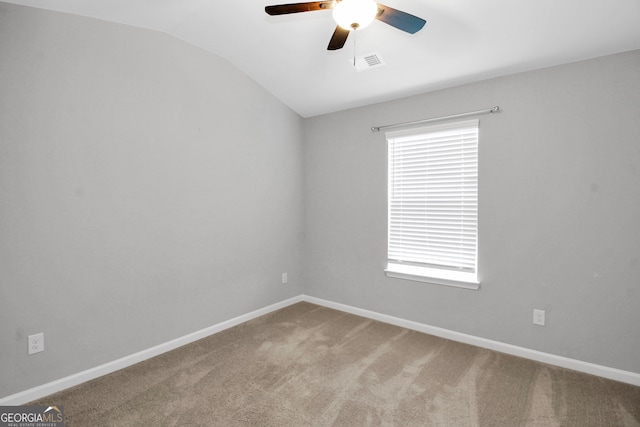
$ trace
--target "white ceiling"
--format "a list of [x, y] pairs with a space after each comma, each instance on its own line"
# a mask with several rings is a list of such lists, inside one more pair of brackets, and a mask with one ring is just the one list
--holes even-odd
[[535, 69], [640, 48], [640, 0], [383, 0], [384, 4], [426, 19], [427, 25], [412, 36], [378, 21], [357, 33], [355, 48], [356, 56], [376, 52], [388, 65], [357, 73], [352, 65], [354, 52], [353, 33], [341, 51], [327, 51], [326, 47], [335, 27], [330, 10], [269, 17], [264, 11], [265, 5], [298, 2], [292, 0], [1, 0], [7, 2], [66, 12], [165, 32], [225, 58], [301, 115], [308, 117], [527, 70]]

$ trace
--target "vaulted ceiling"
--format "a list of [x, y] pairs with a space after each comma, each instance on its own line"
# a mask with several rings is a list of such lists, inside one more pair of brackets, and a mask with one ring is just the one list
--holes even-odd
[[[327, 45], [336, 25], [329, 10], [270, 17], [264, 10], [264, 6], [292, 1], [262, 0], [1, 0], [13, 3], [65, 12], [165, 32], [225, 58], [301, 115], [307, 117], [398, 98], [489, 78], [640, 48], [640, 0], [446, 0], [383, 0], [384, 4], [426, 19], [426, 26], [416, 34], [405, 33], [379, 21], [350, 35], [343, 49], [328, 52]], [[386, 64], [357, 73], [353, 66], [353, 57], [374, 53]]]

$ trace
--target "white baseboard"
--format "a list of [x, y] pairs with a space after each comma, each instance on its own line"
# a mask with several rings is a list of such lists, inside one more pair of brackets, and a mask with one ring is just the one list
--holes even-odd
[[306, 295], [300, 295], [231, 319], [170, 341], [96, 367], [0, 399], [0, 406], [21, 405], [130, 366], [250, 320], [299, 302], [304, 301], [326, 307], [432, 335], [553, 365], [634, 385], [640, 386], [640, 374], [607, 367], [512, 345], [461, 333], [379, 313]]
[[0, 399], [0, 406], [9, 406], [22, 405], [79, 384], [119, 370], [196, 341], [216, 333], [298, 302], [303, 301], [303, 294], [268, 306], [217, 324], [184, 336], [116, 360], [21, 392]]
[[399, 318], [343, 304], [304, 295], [302, 300], [308, 302], [394, 325], [459, 342], [468, 344], [540, 362], [622, 382], [634, 385], [640, 386], [640, 373], [631, 372], [573, 359], [483, 338]]

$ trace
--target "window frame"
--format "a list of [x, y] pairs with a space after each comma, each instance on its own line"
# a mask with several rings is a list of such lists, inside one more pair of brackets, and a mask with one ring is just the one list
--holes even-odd
[[[447, 123], [386, 132], [385, 136], [388, 146], [387, 179], [388, 190], [387, 195], [387, 265], [384, 271], [386, 275], [390, 277], [475, 290], [481, 288], [478, 273], [478, 216], [477, 205], [479, 192], [476, 185], [475, 198], [476, 202], [475, 227], [475, 244], [473, 266], [472, 271], [465, 271], [461, 269], [449, 268], [442, 265], [437, 265], [419, 262], [410, 262], [392, 259], [390, 255], [391, 230], [392, 182], [392, 155], [391, 151], [394, 140], [420, 139], [421, 136], [438, 133], [449, 130], [459, 130], [475, 126], [477, 138], [475, 142], [475, 155], [479, 156], [479, 142], [480, 138], [479, 119], [472, 119]], [[479, 161], [476, 156], [476, 171], [475, 180], [478, 180], [478, 169]]]

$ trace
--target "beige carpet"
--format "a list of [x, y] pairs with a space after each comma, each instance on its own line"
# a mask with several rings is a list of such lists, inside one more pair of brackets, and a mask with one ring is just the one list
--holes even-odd
[[299, 303], [131, 367], [34, 402], [43, 405], [64, 405], [66, 426], [448, 426], [640, 426], [640, 388], [466, 345], [306, 303]]

